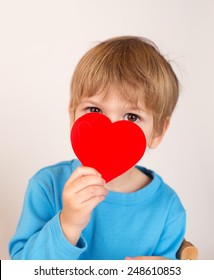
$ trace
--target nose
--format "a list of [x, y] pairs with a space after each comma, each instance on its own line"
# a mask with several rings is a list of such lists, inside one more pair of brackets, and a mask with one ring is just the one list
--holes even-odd
[[106, 116], [110, 119], [112, 123], [116, 122], [122, 119], [119, 117], [119, 116], [111, 114], [107, 114]]

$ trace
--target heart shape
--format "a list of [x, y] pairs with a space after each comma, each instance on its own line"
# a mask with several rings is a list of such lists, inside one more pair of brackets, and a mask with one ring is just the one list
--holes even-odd
[[140, 160], [144, 153], [146, 148], [146, 138], [141, 128], [134, 123], [126, 120], [122, 120], [112, 123], [110, 119], [103, 114], [95, 113], [88, 113], [77, 119], [72, 128], [70, 137], [72, 146], [75, 154], [82, 164], [84, 166], [91, 167], [97, 170], [107, 182], [108, 182], [122, 174], [131, 168]]

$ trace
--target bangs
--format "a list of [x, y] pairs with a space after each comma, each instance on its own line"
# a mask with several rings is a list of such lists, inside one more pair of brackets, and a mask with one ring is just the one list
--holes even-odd
[[[147, 103], [148, 95], [147, 95], [150, 78], [147, 73], [147, 68], [144, 72], [142, 65], [146, 65], [146, 63], [142, 63], [142, 55], [136, 47], [135, 57], [133, 54], [134, 44], [131, 48], [130, 45], [125, 45], [118, 42], [117, 44], [100, 44], [85, 54], [78, 64], [73, 75], [71, 86], [71, 96], [72, 102], [71, 104], [74, 109], [82, 98], [91, 97], [100, 93], [106, 99], [111, 88], [116, 88], [123, 98], [128, 102], [138, 107], [141, 99], [142, 100]], [[139, 52], [141, 55], [141, 60], [138, 54]]]
[[96, 95], [100, 95], [103, 100], [107, 100], [111, 92], [111, 90], [116, 90], [120, 96], [123, 100], [137, 108], [140, 108], [142, 101], [142, 97], [144, 100], [144, 95], [145, 95], [144, 91], [141, 85], [141, 87], [134, 85], [134, 86], [125, 81], [120, 84], [118, 83], [114, 83], [110, 81], [105, 84], [102, 83], [102, 81], [97, 81], [97, 83], [92, 86], [91, 87], [91, 83], [87, 84], [85, 84], [84, 88], [83, 88], [81, 96], [79, 96], [80, 99], [90, 97], [92, 97]]

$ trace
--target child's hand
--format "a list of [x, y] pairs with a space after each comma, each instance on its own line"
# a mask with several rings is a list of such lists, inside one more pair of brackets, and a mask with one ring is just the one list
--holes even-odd
[[157, 256], [156, 256], [139, 256], [135, 257], [126, 257], [125, 260], [170, 260], [166, 258], [165, 257]]
[[104, 179], [101, 176], [95, 169], [87, 167], [78, 167], [72, 174], [66, 183], [64, 188], [63, 195], [63, 208], [60, 216], [60, 220], [63, 232], [68, 240], [74, 245], [76, 245], [82, 231], [87, 225], [90, 220], [90, 216], [92, 211], [100, 202], [104, 200], [108, 192], [106, 188], [104, 187], [105, 183]]

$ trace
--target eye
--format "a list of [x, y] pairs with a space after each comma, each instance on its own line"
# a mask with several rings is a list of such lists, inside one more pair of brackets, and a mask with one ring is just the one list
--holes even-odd
[[94, 113], [102, 113], [101, 109], [100, 109], [96, 107], [87, 107], [86, 110], [87, 112]]
[[127, 113], [124, 118], [124, 119], [132, 122], [136, 122], [141, 120], [141, 119], [138, 115], [131, 113]]

